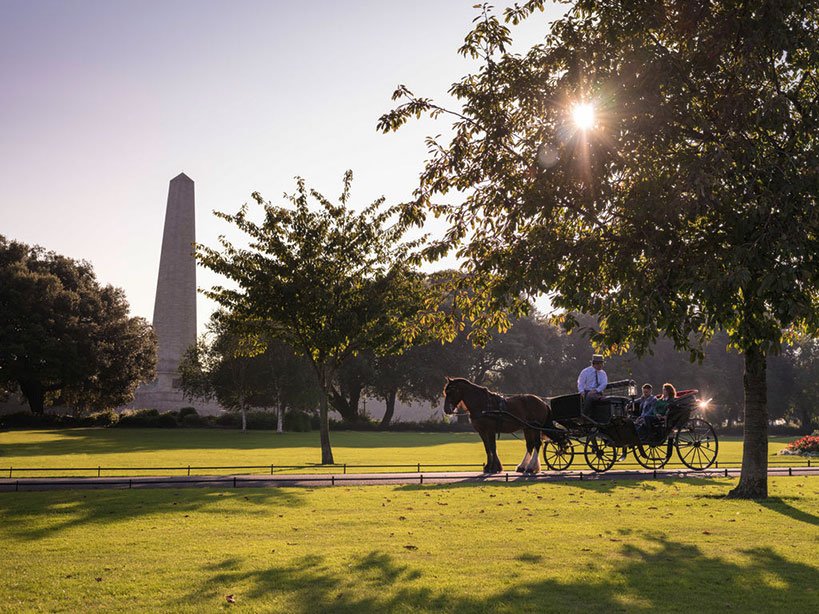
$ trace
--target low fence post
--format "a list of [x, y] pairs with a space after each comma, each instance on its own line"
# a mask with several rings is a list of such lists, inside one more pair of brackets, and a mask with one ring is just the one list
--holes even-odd
[[331, 475], [331, 486], [334, 486], [335, 482], [335, 476], [333, 475]]
[[233, 487], [236, 488], [237, 483], [237, 479], [234, 475], [233, 480]]
[[101, 466], [98, 466], [98, 476], [96, 477], [100, 477], [101, 475]]
[[270, 469], [270, 475], [273, 475], [274, 473], [274, 466], [275, 465], [271, 464]]
[[423, 483], [424, 477], [422, 473], [420, 476], [420, 484], [423, 485]]
[[420, 463], [417, 463], [417, 472], [420, 473]]
[[191, 473], [191, 467], [192, 466], [188, 465], [187, 470], [187, 476], [190, 477]]
[[345, 462], [343, 465], [343, 474], [346, 475], [347, 473], [347, 466]]
[[12, 475], [12, 468], [10, 465], [9, 470], [9, 479], [11, 479]]

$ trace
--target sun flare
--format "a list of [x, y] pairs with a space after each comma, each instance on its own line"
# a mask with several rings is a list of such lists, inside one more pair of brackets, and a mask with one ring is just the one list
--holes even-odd
[[590, 103], [578, 103], [573, 106], [571, 111], [572, 119], [576, 127], [581, 130], [589, 130], [594, 126], [595, 118], [594, 106]]

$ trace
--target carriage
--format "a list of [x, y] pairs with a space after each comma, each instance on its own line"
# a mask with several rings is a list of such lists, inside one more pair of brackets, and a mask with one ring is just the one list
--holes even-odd
[[676, 398], [671, 400], [666, 414], [649, 423], [637, 419], [635, 383], [631, 379], [609, 383], [606, 397], [585, 403], [580, 394], [571, 394], [550, 398], [552, 426], [541, 429], [544, 437], [543, 454], [544, 462], [550, 469], [561, 471], [570, 468], [578, 450], [581, 450], [589, 467], [596, 472], [605, 472], [631, 451], [636, 461], [646, 469], [659, 469], [666, 465], [675, 449], [681, 462], [690, 469], [699, 471], [709, 468], [716, 460], [718, 449], [718, 439], [713, 427], [695, 413], [700, 405], [696, 390], [681, 391]]

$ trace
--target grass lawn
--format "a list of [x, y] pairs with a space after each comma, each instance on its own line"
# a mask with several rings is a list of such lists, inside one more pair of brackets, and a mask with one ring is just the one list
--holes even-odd
[[196, 612], [234, 609], [246, 612], [612, 612], [657, 611], [688, 612], [819, 612], [819, 481], [815, 478], [771, 478], [771, 498], [763, 502], [723, 500], [733, 481], [722, 479], [564, 483], [346, 487], [302, 489], [75, 491], [3, 493], [0, 498], [3, 581], [0, 585], [0, 611], [111, 611]]
[[[320, 462], [319, 433], [277, 433], [266, 431], [249, 431], [206, 429], [117, 429], [87, 428], [81, 429], [10, 431], [0, 433], [0, 476], [8, 478], [7, 467], [13, 467], [13, 477], [32, 477], [46, 475], [42, 472], [23, 472], [21, 468], [54, 467], [74, 468], [83, 467], [179, 468], [180, 472], [189, 466], [303, 465]], [[431, 465], [466, 465], [461, 470], [479, 470], [485, 461], [482, 443], [475, 433], [399, 433], [343, 432], [330, 433], [336, 463], [354, 465], [422, 465], [423, 470], [445, 470]], [[499, 455], [506, 470], [513, 471], [525, 453], [525, 443], [506, 434], [498, 443]], [[736, 467], [741, 460], [741, 441], [735, 437], [720, 439], [718, 463]], [[769, 449], [770, 459], [776, 463], [803, 464], [807, 461], [800, 457], [777, 457], [776, 452], [794, 438], [772, 438]], [[102, 475], [144, 475], [153, 473], [170, 474], [174, 471], [103, 472]], [[48, 475], [97, 475], [96, 470], [83, 472], [52, 471]], [[572, 469], [588, 470], [580, 451], [573, 464]], [[626, 461], [616, 467], [640, 468], [630, 455]], [[243, 473], [236, 470], [206, 470], [198, 473]], [[682, 467], [675, 453], [668, 467]], [[349, 468], [351, 472], [370, 472], [378, 469]]]

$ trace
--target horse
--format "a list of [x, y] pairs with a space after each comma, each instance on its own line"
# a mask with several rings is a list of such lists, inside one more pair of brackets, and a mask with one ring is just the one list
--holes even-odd
[[505, 397], [492, 392], [465, 379], [447, 377], [444, 392], [444, 412], [449, 415], [456, 413], [456, 408], [467, 412], [473, 427], [481, 437], [486, 451], [487, 461], [483, 468], [483, 473], [495, 473], [502, 472], [503, 468], [496, 451], [496, 433], [512, 433], [523, 429], [526, 443], [526, 454], [515, 471], [522, 473], [538, 473], [541, 469], [539, 453], [542, 442], [541, 431], [528, 425], [544, 427], [552, 424], [550, 406], [540, 397], [530, 394], [521, 394]]

